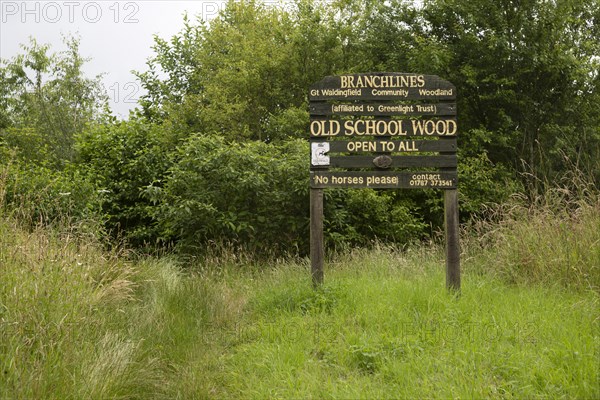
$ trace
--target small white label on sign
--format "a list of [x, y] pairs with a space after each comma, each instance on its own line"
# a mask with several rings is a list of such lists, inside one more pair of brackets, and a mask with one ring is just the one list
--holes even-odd
[[327, 142], [321, 142], [317, 143], [311, 143], [311, 164], [314, 166], [326, 166], [330, 165], [330, 157], [325, 153], [328, 153], [330, 149], [330, 144]]

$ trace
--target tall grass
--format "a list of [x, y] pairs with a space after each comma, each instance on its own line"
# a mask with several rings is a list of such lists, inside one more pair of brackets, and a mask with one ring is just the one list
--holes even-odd
[[0, 341], [2, 345], [0, 361], [2, 373], [0, 391], [0, 398], [62, 398], [118, 396], [132, 386], [138, 388], [155, 385], [155, 375], [151, 364], [140, 369], [139, 341], [133, 341], [121, 331], [109, 328], [112, 323], [120, 320], [118, 309], [133, 299], [135, 288], [133, 277], [137, 272], [117, 254], [109, 254], [98, 248], [69, 236], [39, 229], [31, 231], [22, 229], [13, 221], [2, 219], [0, 223], [0, 314], [1, 322]]
[[57, 399], [174, 398], [185, 388], [185, 393], [199, 397], [207, 397], [215, 385], [207, 376], [207, 367], [218, 361], [220, 330], [235, 323], [245, 304], [244, 287], [191, 272], [184, 272], [172, 259], [140, 259], [121, 250], [109, 251], [89, 235], [81, 236], [44, 227], [22, 226], [12, 218], [0, 215], [0, 399], [53, 398]]
[[489, 208], [484, 218], [474, 222], [466, 228], [463, 237], [463, 247], [467, 256], [479, 260], [474, 264], [479, 272], [497, 275], [509, 282], [520, 284], [540, 283], [600, 292], [600, 190], [578, 173], [574, 172], [562, 180], [559, 185], [546, 189], [544, 193], [527, 197], [523, 195], [515, 195], [509, 202]]
[[[268, 266], [246, 265], [243, 259], [234, 262], [234, 254], [217, 268], [200, 262], [185, 272], [168, 259], [135, 261], [121, 252], [108, 252], [86, 237], [82, 239], [43, 228], [23, 229], [13, 220], [0, 218], [0, 372], [0, 398], [193, 398], [338, 397], [342, 398], [423, 397], [593, 397], [598, 395], [598, 296], [595, 292], [558, 291], [540, 285], [515, 287], [488, 276], [466, 273], [460, 299], [445, 292], [442, 255], [438, 248], [401, 251], [382, 247], [334, 256], [327, 265], [326, 284], [319, 291], [312, 290], [308, 261], [280, 261]], [[464, 262], [467, 271], [484, 270], [473, 257]]]
[[106, 246], [98, 232], [99, 221], [88, 220], [86, 214], [73, 217], [63, 203], [71, 194], [59, 195], [62, 183], [45, 176], [39, 179], [40, 190], [29, 190], [36, 185], [18, 179], [26, 177], [18, 167], [9, 163], [0, 167], [0, 399], [54, 398], [59, 399], [104, 398], [172, 398], [179, 390], [179, 383], [188, 380], [198, 394], [205, 397], [210, 388], [197, 383], [206, 381], [201, 373], [190, 374], [182, 368], [191, 359], [205, 366], [215, 355], [208, 340], [212, 332], [229, 323], [243, 305], [238, 292], [226, 283], [219, 283], [195, 273], [184, 273], [176, 261], [165, 258], [160, 260], [141, 258], [117, 246]]

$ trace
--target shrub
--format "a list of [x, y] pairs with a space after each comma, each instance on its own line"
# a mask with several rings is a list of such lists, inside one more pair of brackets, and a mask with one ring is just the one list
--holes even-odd
[[235, 242], [255, 250], [297, 249], [304, 247], [307, 235], [308, 209], [308, 187], [307, 148], [304, 142], [295, 140], [276, 145], [261, 142], [227, 143], [222, 137], [197, 134], [191, 137], [178, 151], [179, 160], [170, 171], [168, 181], [163, 190], [156, 187], [148, 187], [146, 191], [161, 196], [161, 206], [158, 219], [164, 236], [179, 241], [182, 248], [193, 249], [201, 248], [209, 241]]
[[154, 244], [160, 239], [155, 224], [153, 207], [156, 205], [146, 195], [145, 190], [148, 186], [161, 187], [166, 172], [170, 165], [170, 160], [172, 144], [168, 142], [169, 137], [160, 126], [134, 119], [127, 121], [98, 127], [79, 137], [77, 143], [79, 168], [86, 171], [94, 180], [104, 198], [102, 209], [108, 230], [112, 235], [127, 240], [132, 246], [140, 246], [150, 243]]
[[396, 199], [394, 192], [387, 190], [360, 189], [352, 190], [345, 189], [343, 190], [332, 190], [328, 195], [326, 191], [325, 210], [325, 228], [330, 244], [337, 249], [349, 245], [371, 245], [374, 241], [393, 242], [402, 245], [421, 239], [427, 235], [428, 226], [420, 215], [416, 215], [415, 210], [409, 201]]
[[101, 220], [100, 210], [102, 198], [95, 185], [89, 176], [70, 166], [61, 171], [54, 170], [44, 166], [14, 161], [0, 166], [0, 206], [2, 206], [22, 222], [32, 226], [39, 224], [46, 225], [59, 225], [71, 228], [75, 226], [81, 229], [90, 230], [97, 234], [97, 222]]

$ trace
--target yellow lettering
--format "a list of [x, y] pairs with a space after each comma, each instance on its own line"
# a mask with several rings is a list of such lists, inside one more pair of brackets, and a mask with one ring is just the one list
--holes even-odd
[[339, 121], [335, 120], [329, 120], [329, 136], [334, 136], [338, 135], [341, 129]]
[[455, 135], [457, 131], [457, 125], [456, 121], [452, 120], [448, 120], [447, 123], [447, 128], [446, 135]]
[[315, 183], [318, 184], [327, 184], [328, 182], [328, 177], [327, 177], [320, 175], [315, 175]]
[[449, 135], [454, 135], [457, 130], [457, 126], [456, 121], [452, 120], [440, 120], [436, 121], [432, 120], [412, 120], [413, 129], [416, 135], [429, 135], [427, 136], [436, 135], [442, 136]]
[[347, 82], [348, 78], [348, 77], [343, 75], [341, 76], [340, 77], [340, 87], [343, 88], [347, 88], [348, 86]]
[[365, 132], [366, 135], [375, 135], [376, 133], [376, 121], [372, 120], [367, 120], [365, 123], [366, 127]]
[[335, 136], [339, 134], [341, 127], [339, 121], [335, 120], [315, 120], [311, 122], [310, 127], [310, 131], [312, 136]]
[[310, 125], [310, 132], [312, 136], [320, 136], [322, 131], [322, 127], [321, 126], [320, 121], [312, 121]]
[[361, 131], [359, 131], [359, 129], [358, 125], [361, 124], [364, 128], [365, 122], [366, 121], [360, 120], [356, 121], [355, 122], [355, 131], [357, 135], [363, 135], [365, 134], [365, 130]]
[[342, 80], [342, 88], [351, 88], [355, 87], [354, 84], [354, 76], [341, 76]]
[[355, 128], [352, 120], [348, 120], [344, 122], [345, 135], [350, 136], [354, 134], [355, 132]]

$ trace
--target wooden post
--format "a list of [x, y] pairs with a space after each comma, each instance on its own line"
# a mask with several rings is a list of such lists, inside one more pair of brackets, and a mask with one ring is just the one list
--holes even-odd
[[444, 190], [445, 227], [446, 246], [446, 285], [448, 290], [456, 291], [460, 291], [461, 282], [460, 281], [460, 258], [459, 235], [458, 197], [457, 189]]
[[324, 238], [323, 231], [323, 189], [318, 189], [310, 188], [310, 248], [311, 270], [313, 285], [316, 287], [323, 283], [324, 246], [323, 242]]

